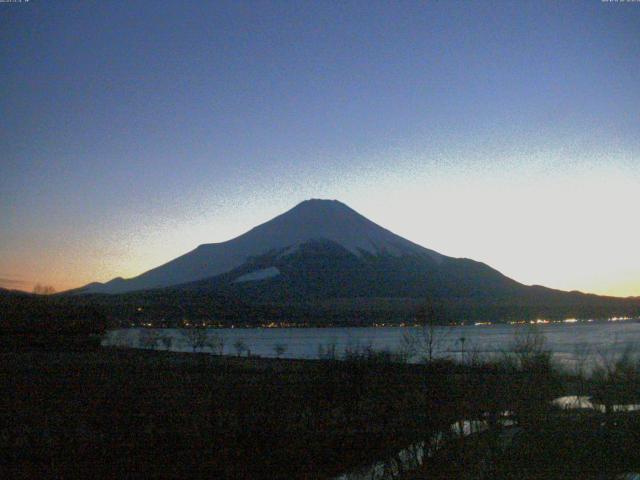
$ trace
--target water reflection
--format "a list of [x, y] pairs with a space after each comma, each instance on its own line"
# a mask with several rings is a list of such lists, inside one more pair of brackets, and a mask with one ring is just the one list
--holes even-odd
[[[334, 349], [337, 357], [341, 357], [350, 348], [361, 346], [381, 350], [399, 351], [402, 347], [402, 339], [411, 327], [365, 328], [258, 328], [210, 329], [211, 334], [221, 337], [224, 341], [223, 354], [236, 354], [233, 345], [241, 339], [254, 356], [274, 357], [278, 355], [274, 347], [278, 344], [287, 346], [282, 358], [318, 358], [319, 347]], [[573, 371], [582, 370], [589, 372], [600, 363], [622, 356], [630, 346], [640, 345], [640, 322], [594, 322], [590, 323], [569, 323], [540, 325], [539, 330], [546, 338], [546, 346], [553, 354], [555, 360], [566, 368]], [[490, 325], [455, 327], [438, 327], [443, 333], [442, 340], [435, 350], [434, 357], [463, 360], [461, 337], [464, 338], [464, 355], [467, 359], [472, 356], [482, 359], [498, 358], [509, 350], [519, 325]], [[141, 348], [138, 329], [123, 329], [108, 332], [102, 344]], [[192, 351], [191, 347], [186, 344], [178, 329], [163, 329], [160, 334], [172, 336], [171, 351]]]
[[[607, 409], [605, 405], [593, 402], [591, 396], [578, 396], [572, 395], [570, 396], [565, 396], [557, 398], [552, 401], [553, 405], [566, 410], [582, 409], [599, 411], [600, 412], [605, 413]], [[627, 412], [640, 411], [640, 404], [619, 404], [610, 406], [610, 411], [615, 412]]]

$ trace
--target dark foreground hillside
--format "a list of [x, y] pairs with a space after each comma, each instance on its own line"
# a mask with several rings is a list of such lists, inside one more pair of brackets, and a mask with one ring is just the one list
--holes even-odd
[[[301, 361], [110, 349], [36, 349], [0, 351], [0, 478], [252, 478], [330, 478], [387, 459], [408, 446], [434, 437], [437, 432], [447, 433], [435, 456], [409, 478], [614, 478], [617, 473], [640, 468], [640, 422], [637, 414], [585, 413], [568, 415], [553, 409], [548, 401], [564, 393], [579, 393], [577, 387], [589, 389], [605, 402], [632, 401], [640, 392], [637, 371], [619, 370], [623, 377], [607, 375], [589, 384], [557, 374], [544, 356], [522, 356], [520, 363], [458, 365], [441, 361], [418, 366], [391, 362], [391, 354], [360, 351], [345, 360]], [[451, 434], [451, 425], [462, 419], [486, 421], [490, 430], [464, 438]], [[504, 411], [510, 411], [511, 427], [499, 423]]]
[[[440, 408], [442, 378], [433, 377], [426, 388], [423, 374], [400, 365], [343, 364], [334, 362], [304, 362], [215, 357], [208, 355], [137, 351], [98, 350], [85, 352], [43, 351], [3, 353], [0, 368], [1, 387], [0, 430], [3, 478], [123, 478], [131, 475], [150, 478], [325, 478], [385, 456], [447, 423], [446, 415], [429, 415]], [[433, 390], [433, 396], [418, 393], [425, 388]]]

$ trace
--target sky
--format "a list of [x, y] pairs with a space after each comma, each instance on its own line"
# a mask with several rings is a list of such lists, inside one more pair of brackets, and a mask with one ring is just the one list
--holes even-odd
[[106, 2], [25, 0], [0, 6], [0, 287], [31, 290], [36, 283], [51, 285], [59, 291], [119, 276], [132, 277], [203, 244], [228, 240], [310, 198], [337, 198], [375, 222], [408, 239], [446, 255], [479, 260], [526, 284], [620, 296], [640, 296], [640, 214], [640, 2], [465, 1], [243, 2], [110, 1]]

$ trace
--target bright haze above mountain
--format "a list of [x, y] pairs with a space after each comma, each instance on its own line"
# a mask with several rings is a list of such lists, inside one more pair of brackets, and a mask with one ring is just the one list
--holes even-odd
[[28, 2], [0, 4], [0, 66], [4, 95], [0, 96], [0, 287], [31, 290], [36, 282], [62, 290], [117, 277], [133, 278], [200, 245], [228, 241], [308, 198], [337, 198], [380, 226], [446, 256], [476, 259], [523, 283], [613, 295], [640, 295], [639, 225], [636, 219], [640, 178], [640, 6], [631, 2], [301, 2], [156, 2]]

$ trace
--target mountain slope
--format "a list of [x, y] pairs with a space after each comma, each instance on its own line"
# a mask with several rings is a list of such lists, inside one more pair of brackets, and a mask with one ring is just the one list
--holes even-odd
[[117, 278], [104, 284], [93, 283], [81, 289], [80, 293], [121, 293], [131, 291], [165, 287], [220, 275], [239, 267], [253, 257], [275, 251], [291, 253], [303, 244], [315, 240], [328, 240], [336, 243], [355, 255], [372, 254], [427, 256], [437, 263], [442, 262], [446, 257], [409, 241], [375, 224], [340, 202], [324, 200], [307, 200], [287, 212], [261, 225], [234, 239], [221, 243], [201, 245], [194, 250], [167, 263], [128, 280]]
[[497, 297], [517, 294], [525, 287], [481, 263], [466, 259], [458, 259], [442, 256], [437, 259], [423, 252], [416, 252], [397, 255], [387, 252], [357, 254], [330, 240], [313, 240], [302, 244], [293, 252], [273, 251], [261, 256], [254, 257], [238, 268], [219, 276], [178, 286], [182, 290], [224, 291], [252, 301], [296, 303], [333, 298], [378, 298], [401, 297], [405, 298], [444, 297]]

